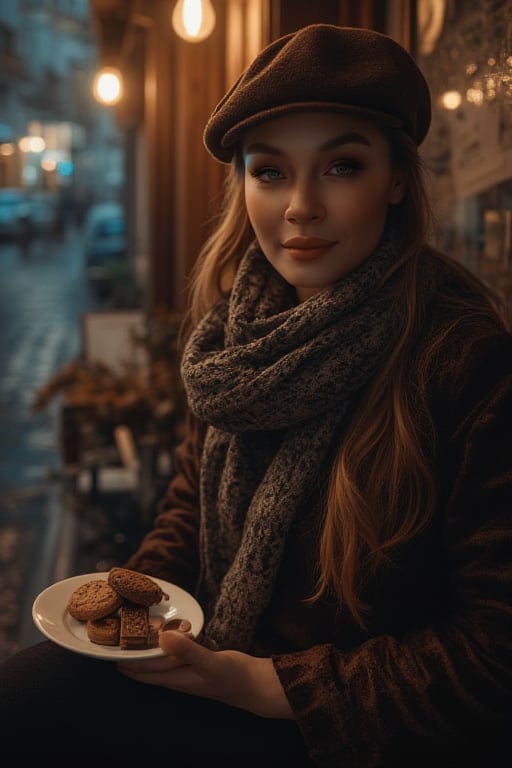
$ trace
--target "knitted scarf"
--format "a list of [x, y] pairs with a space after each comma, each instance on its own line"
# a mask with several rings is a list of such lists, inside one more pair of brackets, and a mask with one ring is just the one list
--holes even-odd
[[335, 439], [338, 443], [351, 400], [381, 364], [393, 337], [393, 308], [374, 288], [397, 256], [398, 244], [389, 235], [369, 259], [339, 282], [297, 305], [295, 294], [257, 248], [247, 251], [240, 264], [229, 300], [220, 302], [202, 319], [188, 341], [182, 360], [182, 376], [190, 408], [207, 425], [200, 476], [202, 582], [209, 600], [205, 608], [205, 638], [215, 647], [248, 650], [258, 618], [270, 599], [289, 527], [298, 509], [325, 470], [325, 464]]

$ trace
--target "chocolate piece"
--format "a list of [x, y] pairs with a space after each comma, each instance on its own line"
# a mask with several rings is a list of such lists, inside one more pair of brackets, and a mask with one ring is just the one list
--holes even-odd
[[147, 648], [149, 640], [149, 608], [146, 606], [122, 606], [120, 610], [120, 647], [125, 650]]

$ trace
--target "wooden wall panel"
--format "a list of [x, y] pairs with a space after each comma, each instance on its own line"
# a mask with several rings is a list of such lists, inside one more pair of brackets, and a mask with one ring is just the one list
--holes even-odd
[[[145, 103], [144, 127], [148, 161], [147, 180], [149, 198], [150, 232], [146, 291], [148, 308], [163, 307], [178, 311], [184, 308], [184, 294], [187, 276], [205, 235], [205, 223], [209, 216], [210, 199], [220, 186], [220, 170], [202, 146], [202, 131], [208, 115], [224, 89], [224, 19], [221, 8], [217, 15], [217, 26], [211, 37], [200, 43], [187, 43], [177, 36], [171, 26], [171, 13], [173, 5], [165, 0], [155, 0], [147, 5], [153, 19], [146, 36]], [[139, 168], [139, 178], [145, 169]]]
[[170, 301], [169, 290], [173, 280], [173, 259], [175, 228], [172, 213], [175, 205], [174, 188], [172, 184], [174, 160], [173, 149], [176, 134], [172, 106], [174, 91], [175, 52], [173, 43], [167, 4], [156, 0], [151, 7], [151, 23], [147, 31], [146, 41], [144, 131], [146, 147], [147, 168], [139, 167], [138, 172], [138, 182], [146, 185], [148, 197], [149, 241], [147, 280], [147, 302], [150, 309], [159, 305], [168, 306]]

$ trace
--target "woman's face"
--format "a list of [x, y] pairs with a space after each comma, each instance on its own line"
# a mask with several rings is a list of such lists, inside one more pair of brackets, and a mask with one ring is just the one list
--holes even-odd
[[348, 115], [305, 112], [284, 116], [255, 127], [247, 132], [243, 144], [245, 171], [245, 197], [248, 215], [262, 252], [280, 275], [295, 288], [301, 301], [335, 283], [367, 259], [377, 246], [382, 235], [389, 205], [400, 202], [404, 192], [404, 184], [400, 174], [391, 167], [387, 142], [379, 128], [372, 121]]

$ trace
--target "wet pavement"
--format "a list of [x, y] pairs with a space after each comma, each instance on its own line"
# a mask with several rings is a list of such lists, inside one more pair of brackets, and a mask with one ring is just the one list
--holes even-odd
[[[31, 412], [36, 393], [50, 378], [81, 351], [80, 329], [82, 313], [97, 309], [97, 301], [90, 291], [84, 274], [82, 232], [71, 228], [58, 240], [36, 240], [24, 251], [15, 243], [0, 243], [0, 655], [43, 638], [33, 626], [30, 609], [34, 597], [42, 588], [69, 574], [74, 532], [72, 514], [62, 503], [62, 467], [59, 447], [60, 405], [57, 398], [38, 414]], [[19, 635], [14, 644], [7, 631], [13, 623], [18, 625]]]
[[95, 304], [84, 276], [81, 230], [70, 230], [59, 240], [35, 240], [28, 252], [24, 252], [14, 243], [0, 243], [0, 492], [33, 488], [45, 483], [49, 472], [60, 470], [60, 463], [57, 436], [58, 402], [51, 402], [45, 411], [35, 414], [30, 411], [36, 391], [66, 363], [75, 357], [80, 349], [80, 320], [82, 313], [93, 308]]

